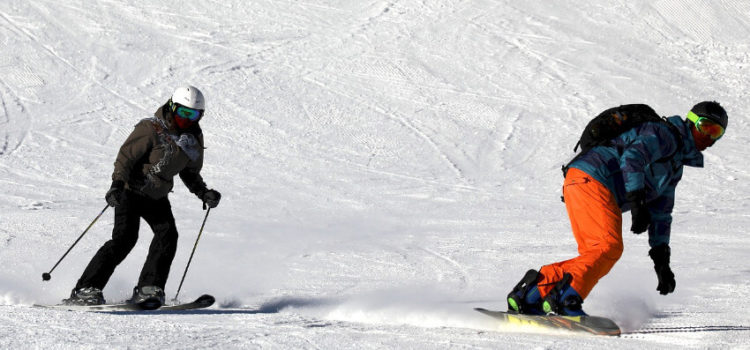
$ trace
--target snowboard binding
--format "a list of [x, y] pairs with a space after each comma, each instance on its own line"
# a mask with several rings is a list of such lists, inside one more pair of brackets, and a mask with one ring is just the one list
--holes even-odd
[[524, 314], [541, 315], [545, 314], [540, 307], [541, 297], [537, 286], [540, 276], [539, 272], [533, 269], [527, 271], [524, 276], [507, 296], [508, 308], [508, 312], [513, 313]]
[[572, 279], [572, 275], [569, 273], [564, 273], [563, 277], [555, 286], [544, 298], [542, 302], [542, 311], [546, 314], [553, 314], [565, 316], [583, 316], [587, 315], [582, 309], [583, 298], [578, 293], [571, 285]]

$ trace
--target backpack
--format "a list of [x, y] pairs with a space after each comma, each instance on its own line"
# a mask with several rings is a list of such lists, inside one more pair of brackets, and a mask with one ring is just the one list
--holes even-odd
[[[591, 120], [584, 129], [581, 137], [574, 148], [574, 153], [581, 147], [581, 152], [569, 162], [561, 168], [565, 177], [570, 164], [594, 147], [613, 145], [613, 139], [623, 133], [643, 123], [648, 122], [662, 123], [666, 125], [674, 135], [678, 143], [678, 150], [682, 148], [683, 144], [682, 137], [679, 131], [674, 125], [658, 115], [651, 107], [645, 104], [627, 104], [605, 110]], [[670, 160], [677, 152], [676, 151], [671, 154], [656, 161], [662, 162]]]

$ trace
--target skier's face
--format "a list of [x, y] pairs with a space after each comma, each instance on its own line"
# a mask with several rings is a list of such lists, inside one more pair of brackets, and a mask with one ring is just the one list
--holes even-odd
[[704, 151], [706, 148], [710, 147], [714, 144], [716, 140], [711, 138], [710, 136], [702, 133], [696, 129], [695, 125], [691, 125], [691, 130], [692, 134], [695, 144], [696, 148], [700, 151]]
[[699, 151], [703, 151], [708, 147], [712, 146], [715, 141], [719, 139], [724, 135], [725, 127], [718, 122], [708, 117], [702, 117], [691, 111], [687, 115], [686, 119], [690, 121], [692, 135], [695, 141], [695, 144]]
[[174, 110], [172, 114], [174, 120], [176, 124], [179, 129], [186, 129], [198, 122], [201, 118], [203, 114], [203, 110], [194, 109], [179, 105], [180, 104], [174, 104]]
[[178, 129], [183, 130], [188, 128], [194, 124], [194, 121], [184, 118], [183, 118], [176, 114], [173, 114], [173, 118], [178, 128]]

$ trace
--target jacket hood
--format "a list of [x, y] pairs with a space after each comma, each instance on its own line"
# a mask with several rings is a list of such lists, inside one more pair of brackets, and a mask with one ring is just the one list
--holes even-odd
[[166, 102], [165, 104], [161, 106], [155, 111], [154, 116], [168, 131], [174, 132], [176, 128], [175, 127], [173, 119], [168, 112], [168, 106]]
[[704, 161], [703, 154], [696, 148], [694, 139], [690, 131], [688, 122], [679, 116], [673, 116], [666, 119], [675, 126], [676, 126], [680, 133], [683, 141], [682, 152], [682, 163], [685, 165], [699, 168], [704, 166]]

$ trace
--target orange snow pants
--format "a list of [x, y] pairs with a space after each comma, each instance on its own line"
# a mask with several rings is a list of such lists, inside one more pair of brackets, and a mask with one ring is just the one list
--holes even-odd
[[543, 266], [539, 271], [543, 277], [537, 284], [542, 297], [546, 296], [563, 277], [564, 273], [570, 273], [572, 277], [571, 285], [580, 296], [585, 299], [589, 293], [601, 278], [607, 274], [622, 254], [623, 250], [622, 227], [622, 213], [613, 195], [608, 188], [583, 171], [575, 168], [569, 168], [563, 186], [563, 196], [575, 239], [578, 245], [578, 257], [568, 260]]

